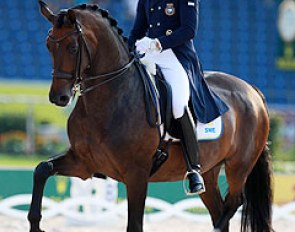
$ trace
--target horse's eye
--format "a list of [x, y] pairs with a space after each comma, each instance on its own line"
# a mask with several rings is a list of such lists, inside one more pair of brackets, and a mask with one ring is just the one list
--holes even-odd
[[74, 44], [70, 44], [68, 47], [68, 51], [72, 54], [76, 54], [78, 51], [78, 45]]

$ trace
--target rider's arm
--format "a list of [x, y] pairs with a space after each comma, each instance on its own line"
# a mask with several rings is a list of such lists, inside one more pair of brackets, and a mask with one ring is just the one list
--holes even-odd
[[171, 35], [163, 36], [162, 36], [158, 38], [161, 44], [163, 50], [165, 49], [172, 48], [176, 47], [194, 38], [196, 34], [198, 25], [198, 1], [200, 0], [181, 0], [180, 3], [180, 26], [177, 30], [173, 31]]
[[130, 48], [133, 48], [135, 44], [136, 40], [138, 40], [144, 37], [146, 33], [148, 28], [148, 24], [146, 15], [145, 11], [144, 0], [139, 0], [137, 8], [136, 18], [132, 29], [129, 37], [128, 44]]

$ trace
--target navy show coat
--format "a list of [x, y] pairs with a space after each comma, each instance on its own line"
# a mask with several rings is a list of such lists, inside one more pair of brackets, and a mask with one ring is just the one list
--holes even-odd
[[129, 38], [129, 46], [133, 48], [136, 41], [146, 36], [153, 38], [158, 38], [162, 46], [163, 50], [171, 48], [188, 74], [190, 82], [191, 96], [194, 112], [199, 121], [203, 123], [208, 123], [227, 111], [228, 109], [227, 105], [215, 94], [210, 89], [205, 81], [202, 69], [194, 47], [193, 40], [196, 34], [198, 25], [198, 18], [199, 0], [139, 0], [137, 9], [137, 13], [133, 28]]

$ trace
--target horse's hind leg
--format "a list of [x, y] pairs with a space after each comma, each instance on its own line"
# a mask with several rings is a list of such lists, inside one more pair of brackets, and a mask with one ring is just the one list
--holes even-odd
[[242, 194], [240, 191], [239, 193], [233, 194], [227, 194], [225, 200], [222, 214], [219, 220], [218, 221], [214, 231], [218, 232], [223, 231], [223, 232], [228, 231], [229, 231], [229, 221], [233, 216], [236, 212], [239, 206], [242, 205]]
[[236, 212], [239, 207], [243, 204], [243, 193], [242, 195], [243, 188], [247, 177], [247, 173], [246, 166], [248, 169], [248, 165], [244, 165], [244, 169], [241, 165], [233, 165], [233, 163], [228, 162], [225, 168], [228, 186], [229, 186], [227, 195], [226, 195], [224, 203], [223, 210], [222, 214], [217, 223], [215, 229], [215, 231], [224, 231], [224, 228], [228, 228], [229, 226], [229, 221], [233, 216]]
[[[218, 221], [222, 214], [223, 204], [223, 199], [222, 199], [218, 185], [218, 178], [221, 167], [221, 165], [220, 165], [202, 175], [204, 179], [206, 188], [206, 192], [200, 195], [201, 198], [208, 210], [210, 214], [214, 228], [217, 224], [217, 220]], [[228, 230], [228, 226], [227, 228], [225, 227], [223, 231], [223, 232], [227, 232]]]
[[42, 162], [37, 166], [34, 172], [34, 174], [32, 200], [30, 208], [28, 215], [28, 219], [30, 223], [31, 229], [30, 227], [30, 232], [41, 232], [39, 225], [42, 215], [41, 217], [42, 200], [44, 187], [48, 178], [53, 175], [56, 174], [68, 176], [77, 176], [82, 178], [86, 178], [87, 172], [83, 164], [76, 161], [73, 157], [73, 153], [70, 149], [66, 154], [58, 156], [48, 161]]

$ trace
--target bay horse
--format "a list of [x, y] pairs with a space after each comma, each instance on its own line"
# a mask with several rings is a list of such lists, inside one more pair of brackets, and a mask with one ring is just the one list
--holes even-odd
[[[41, 14], [53, 25], [47, 36], [47, 46], [52, 56], [53, 66], [53, 76], [49, 96], [50, 101], [58, 106], [67, 106], [74, 95], [76, 85], [80, 87], [82, 92], [68, 120], [68, 132], [70, 148], [64, 153], [39, 164], [34, 171], [34, 180], [32, 200], [28, 216], [31, 232], [41, 232], [40, 226], [43, 190], [47, 179], [53, 175], [74, 176], [83, 179], [105, 175], [125, 184], [127, 189], [128, 207], [128, 219], [127, 232], [142, 232], [144, 211], [148, 182], [173, 181], [182, 180], [186, 169], [180, 144], [174, 142], [169, 148], [169, 158], [158, 171], [151, 177], [152, 160], [160, 141], [159, 128], [151, 127], [147, 120], [144, 97], [144, 89], [140, 74], [128, 50], [127, 44], [115, 20], [104, 10], [95, 5], [82, 4], [54, 14], [44, 2], [39, 1]], [[222, 116], [225, 131], [219, 140], [200, 142], [200, 161], [207, 191], [200, 196], [210, 214], [215, 231], [224, 232], [229, 231], [229, 221], [235, 213], [239, 206], [243, 205], [241, 231], [267, 232], [273, 231], [271, 218], [272, 208], [271, 167], [267, 142], [269, 127], [269, 117], [264, 98], [260, 91], [238, 78], [221, 72], [206, 72], [206, 79], [211, 89], [222, 98], [231, 109]], [[222, 165], [224, 166], [229, 189], [224, 200], [222, 197], [217, 182]]]

